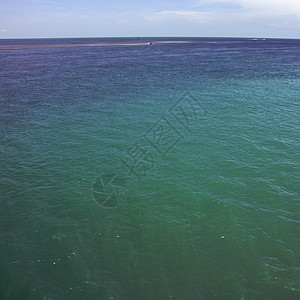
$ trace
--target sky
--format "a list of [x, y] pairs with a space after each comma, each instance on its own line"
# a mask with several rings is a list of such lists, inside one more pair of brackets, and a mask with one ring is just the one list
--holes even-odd
[[61, 0], [0, 0], [0, 38], [22, 38], [79, 37], [185, 37], [257, 37], [286, 38], [300, 38], [300, 0], [188, 0], [182, 1], [174, 0]]

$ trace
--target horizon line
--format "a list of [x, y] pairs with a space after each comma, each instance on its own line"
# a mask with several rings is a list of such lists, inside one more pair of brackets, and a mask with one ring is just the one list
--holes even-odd
[[88, 38], [95, 39], [103, 39], [116, 38], [120, 39], [125, 38], [123, 39], [129, 38], [140, 39], [161, 38], [209, 38], [240, 39], [280, 39], [295, 40], [299, 40], [300, 38], [292, 37], [277, 37], [255, 36], [68, 36], [66, 37], [0, 37], [0, 40], [11, 40], [16, 39], [20, 40], [25, 39], [90, 39]]

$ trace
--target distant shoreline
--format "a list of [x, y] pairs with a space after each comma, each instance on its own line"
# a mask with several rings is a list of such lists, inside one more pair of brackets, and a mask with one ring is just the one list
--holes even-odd
[[80, 47], [91, 47], [112, 46], [139, 46], [148, 45], [150, 46], [156, 44], [172, 44], [187, 43], [191, 43], [191, 41], [149, 41], [147, 42], [135, 42], [113, 43], [87, 43], [65, 44], [61, 44], [33, 45], [26, 44], [22, 45], [12, 45], [0, 46], [0, 50], [9, 50], [28, 49], [51, 48], [59, 48]]

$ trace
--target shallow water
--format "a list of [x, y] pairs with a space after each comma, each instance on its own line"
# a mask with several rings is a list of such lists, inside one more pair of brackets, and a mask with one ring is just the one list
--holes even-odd
[[190, 43], [143, 44], [149, 41], [175, 41], [171, 39], [72, 39], [42, 40], [0, 40], [0, 47], [9, 46], [97, 43], [141, 44], [85, 47], [67, 47], [0, 50], [0, 150], [1, 158], [0, 181], [0, 248], [1, 266], [0, 299], [13, 299], [297, 299], [299, 295], [299, 151], [300, 40], [204, 39], [176, 39]]

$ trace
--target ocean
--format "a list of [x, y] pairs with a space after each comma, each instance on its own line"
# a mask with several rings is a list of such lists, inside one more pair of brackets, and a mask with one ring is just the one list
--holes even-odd
[[0, 299], [93, 299], [116, 300], [273, 299], [300, 299], [299, 233], [300, 155], [299, 119], [300, 81], [300, 40], [277, 39], [193, 38], [153, 38], [113, 38], [0, 40]]

